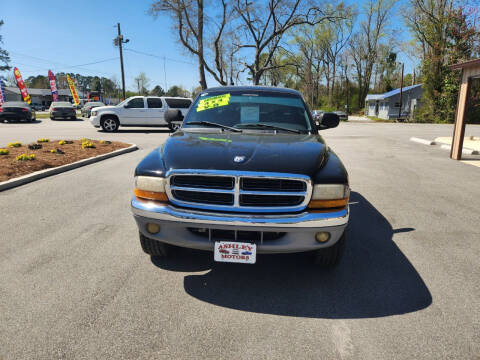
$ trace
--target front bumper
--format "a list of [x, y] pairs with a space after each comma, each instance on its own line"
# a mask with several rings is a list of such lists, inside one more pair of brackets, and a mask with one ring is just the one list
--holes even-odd
[[90, 116], [89, 120], [91, 124], [95, 127], [100, 127], [100, 116], [96, 115], [97, 116]]
[[[331, 246], [337, 242], [345, 230], [348, 222], [349, 214], [348, 209], [330, 212], [306, 212], [285, 215], [273, 214], [269, 215], [249, 214], [238, 214], [200, 211], [176, 207], [169, 204], [162, 204], [151, 201], [146, 201], [133, 197], [131, 207], [140, 232], [147, 237], [156, 240], [178, 246], [197, 249], [213, 251], [215, 241], [228, 240], [232, 239], [212, 238], [201, 236], [189, 230], [189, 228], [202, 229], [244, 231], [278, 233], [284, 233], [279, 239], [257, 242], [257, 253], [285, 253], [309, 251]], [[325, 243], [318, 243], [315, 239], [315, 233], [320, 231], [328, 231], [331, 235], [329, 240]], [[160, 232], [151, 235], [146, 229], [146, 223], [154, 223], [160, 225]]]
[[50, 113], [50, 117], [59, 118], [72, 118], [76, 117], [76, 112], [68, 112], [54, 111]]

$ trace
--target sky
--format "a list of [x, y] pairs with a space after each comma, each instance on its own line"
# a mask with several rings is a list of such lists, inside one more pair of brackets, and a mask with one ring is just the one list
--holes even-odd
[[[114, 1], [100, 0], [66, 1], [28, 0], [18, 1], [0, 0], [0, 17], [5, 23], [0, 29], [4, 41], [3, 48], [9, 51], [11, 59], [10, 65], [18, 67], [24, 78], [34, 75], [42, 74], [46, 76], [49, 69], [55, 72], [69, 72], [92, 75], [121, 78], [118, 48], [114, 47], [112, 41], [117, 35], [117, 23], [121, 23], [121, 30], [125, 38], [130, 40], [124, 47], [124, 60], [127, 90], [136, 90], [134, 79], [141, 72], [145, 72], [150, 81], [150, 89], [159, 84], [164, 90], [173, 85], [180, 85], [189, 91], [198, 86], [198, 80], [196, 60], [184, 50], [172, 32], [170, 20], [163, 15], [155, 19], [147, 13], [152, 0], [118, 0]], [[400, 55], [399, 59], [407, 62], [406, 73], [412, 68], [407, 59]], [[217, 85], [210, 75], [207, 80], [209, 86]], [[362, 0], [354, 2], [361, 4]], [[149, 56], [140, 53], [155, 55]]]

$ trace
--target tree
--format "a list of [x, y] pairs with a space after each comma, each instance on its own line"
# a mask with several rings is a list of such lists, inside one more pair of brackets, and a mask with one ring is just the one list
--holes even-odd
[[[9, 65], [10, 58], [8, 52], [0, 47], [0, 71], [10, 70], [11, 68]], [[0, 35], [0, 45], [3, 44], [2, 35]], [[4, 24], [3, 20], [0, 20], [0, 29], [3, 24]]]
[[[213, 6], [212, 5], [211, 12], [212, 14], [218, 7], [221, 15], [212, 17], [220, 19], [220, 23], [216, 28], [211, 35], [213, 39], [214, 65], [212, 65], [207, 61], [205, 47], [204, 48], [205, 33], [208, 29], [205, 16], [205, 5], [204, 0], [164, 0], [160, 1], [155, 1], [151, 6], [149, 12], [151, 15], [156, 16], [160, 13], [164, 13], [170, 16], [174, 24], [174, 31], [176, 32], [181, 43], [189, 53], [197, 57], [200, 85], [203, 90], [207, 88], [205, 70], [209, 72], [220, 84], [227, 85], [227, 76], [225, 68], [225, 62], [222, 61], [222, 44], [221, 40], [226, 26], [229, 13], [227, 10], [227, 5], [226, 0], [221, 0], [221, 6]], [[215, 5], [219, 3], [214, 2]]]
[[405, 12], [405, 19], [408, 26], [422, 50], [422, 67], [423, 87], [422, 106], [417, 115], [418, 121], [435, 122], [453, 122], [459, 83], [459, 74], [449, 69], [449, 65], [469, 59], [476, 54], [476, 46], [478, 39], [474, 15], [467, 17], [467, 13], [476, 14], [468, 9], [466, 2], [459, 0], [410, 0], [409, 10]]
[[365, 15], [365, 19], [361, 22], [359, 31], [354, 34], [349, 42], [351, 55], [354, 64], [357, 80], [359, 92], [358, 103], [358, 107], [362, 106], [370, 88], [371, 80], [374, 66], [378, 59], [378, 54], [380, 42], [385, 36], [385, 32], [391, 10], [394, 4], [394, 0], [368, 0], [364, 7]]
[[330, 20], [334, 18], [333, 14], [329, 14], [318, 7], [309, 4], [305, 1], [299, 0], [270, 0], [265, 6], [260, 2], [250, 2], [247, 0], [236, 0], [234, 8], [242, 24], [241, 29], [244, 35], [242, 43], [237, 45], [240, 48], [249, 48], [254, 50], [254, 57], [253, 61], [244, 63], [245, 67], [251, 72], [253, 85], [258, 85], [263, 74], [266, 71], [279, 66], [272, 64], [272, 58], [279, 47], [282, 39], [287, 32], [301, 25], [314, 25], [326, 20]]
[[170, 87], [165, 95], [167, 96], [176, 97], [190, 97], [190, 93], [186, 90], [184, 89], [180, 86], [175, 85], [171, 87]]
[[141, 95], [144, 95], [148, 94], [148, 88], [150, 80], [147, 78], [145, 73], [143, 72], [142, 72], [134, 79], [137, 86], [138, 93]]
[[164, 96], [165, 94], [165, 92], [161, 86], [157, 85], [150, 91], [150, 95], [157, 96]]
[[31, 76], [25, 79], [25, 83], [28, 88], [46, 89], [50, 88], [50, 85], [49, 80], [47, 76], [39, 75], [35, 76]]

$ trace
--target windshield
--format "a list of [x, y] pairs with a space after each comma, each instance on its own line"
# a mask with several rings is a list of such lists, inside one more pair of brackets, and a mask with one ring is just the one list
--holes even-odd
[[[240, 129], [245, 128], [252, 129], [267, 130], [274, 127], [297, 130], [304, 132], [311, 130], [311, 124], [309, 115], [305, 105], [301, 97], [295, 94], [270, 91], [246, 90], [244, 91], [239, 91], [204, 93], [199, 96], [196, 100], [188, 114], [184, 122], [184, 127], [199, 127], [199, 122], [209, 122]], [[204, 127], [208, 125], [204, 123]]]
[[54, 102], [50, 105], [53, 107], [72, 107], [72, 104], [68, 102]]
[[117, 106], [122, 106], [132, 99], [134, 97], [130, 97], [128, 98], [127, 98], [118, 104]]
[[2, 104], [4, 105], [0, 105], [0, 107], [10, 107], [28, 107], [28, 105], [26, 103], [22, 102], [6, 102]]

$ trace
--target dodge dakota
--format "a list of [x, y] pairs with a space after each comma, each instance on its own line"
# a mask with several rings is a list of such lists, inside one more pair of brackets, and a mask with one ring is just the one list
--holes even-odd
[[277, 253], [312, 252], [315, 263], [325, 267], [335, 266], [341, 258], [346, 240], [346, 228], [349, 216], [348, 204], [350, 191], [347, 171], [338, 156], [325, 142], [319, 132], [339, 125], [339, 117], [333, 113], [325, 113], [320, 123], [316, 124], [307, 105], [299, 92], [290, 89], [253, 86], [234, 86], [205, 89], [197, 96], [184, 117], [179, 110], [166, 110], [165, 121], [182, 123], [181, 128], [169, 136], [165, 143], [148, 154], [137, 166], [131, 208], [139, 230], [140, 243], [144, 252], [153, 256], [169, 256], [175, 246], [211, 251], [216, 262], [256, 263], [257, 254]]

